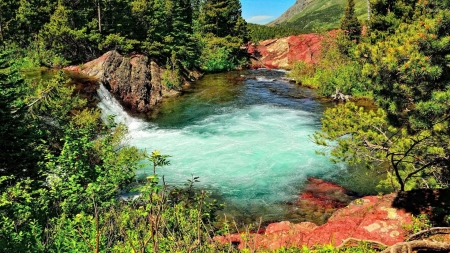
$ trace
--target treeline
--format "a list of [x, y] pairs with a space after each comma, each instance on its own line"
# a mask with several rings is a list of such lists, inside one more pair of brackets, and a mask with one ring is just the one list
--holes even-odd
[[277, 25], [278, 26], [271, 26], [261, 25], [249, 23], [247, 25], [249, 33], [250, 39], [252, 42], [256, 43], [260, 41], [277, 38], [287, 37], [288, 36], [301, 34], [302, 32], [303, 31], [294, 27], [289, 27]]
[[371, 2], [371, 15], [366, 32], [362, 35], [362, 27], [354, 13], [354, 0], [349, 0], [341, 24], [341, 31], [335, 36], [325, 38], [320, 59], [315, 63], [299, 63], [293, 68], [292, 75], [299, 83], [316, 87], [319, 94], [329, 97], [337, 93], [350, 95], [356, 98], [368, 98], [374, 100], [379, 110], [367, 110], [352, 103], [347, 103], [328, 110], [324, 113], [322, 130], [315, 135], [315, 142], [328, 148], [334, 161], [363, 165], [381, 175], [385, 175], [385, 180], [381, 182], [380, 187], [392, 190], [407, 190], [415, 188], [448, 188], [450, 184], [450, 117], [450, 3], [444, 0], [426, 1], [388, 2], [377, 0]]
[[65, 1], [28, 0], [26, 1], [2, 1], [1, 6], [0, 28], [1, 44], [2, 48], [11, 47], [26, 48], [33, 53], [33, 58], [40, 64], [49, 66], [81, 63], [93, 59], [110, 50], [117, 50], [123, 53], [139, 52], [161, 60], [164, 64], [171, 59], [189, 68], [199, 67], [206, 71], [217, 71], [230, 70], [246, 62], [238, 48], [248, 40], [245, 20], [241, 16], [241, 3], [237, 0], [93, 0]]

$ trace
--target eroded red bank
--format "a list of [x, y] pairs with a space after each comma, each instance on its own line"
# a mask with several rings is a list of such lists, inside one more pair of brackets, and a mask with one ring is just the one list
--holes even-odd
[[271, 250], [278, 249], [282, 247], [300, 247], [304, 245], [310, 246], [327, 244], [340, 245], [345, 240], [349, 238], [378, 241], [387, 245], [393, 245], [404, 240], [406, 235], [406, 225], [412, 223], [412, 215], [402, 209], [397, 209], [392, 206], [397, 194], [390, 194], [383, 196], [368, 196], [353, 201], [347, 206], [336, 211], [325, 224], [318, 226], [310, 222], [303, 222], [296, 224], [286, 221], [269, 224], [263, 234], [255, 234], [247, 235], [235, 234], [215, 237], [214, 240], [223, 243], [230, 243], [237, 244], [239, 249], [247, 248], [256, 249], [267, 249]]
[[251, 67], [254, 68], [281, 68], [286, 69], [290, 68], [292, 64], [300, 60], [308, 63], [313, 62], [317, 62], [322, 43], [325, 37], [329, 35], [333, 36], [337, 32], [331, 31], [326, 36], [319, 34], [303, 34], [296, 36], [291, 36], [283, 38], [262, 41], [257, 44], [252, 44], [248, 45], [248, 51], [253, 57]]

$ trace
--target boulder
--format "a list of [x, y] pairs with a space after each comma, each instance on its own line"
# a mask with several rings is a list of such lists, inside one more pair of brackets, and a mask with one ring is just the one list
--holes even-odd
[[111, 93], [115, 95], [124, 106], [133, 111], [138, 112], [148, 112], [154, 106], [161, 102], [164, 96], [172, 95], [176, 95], [179, 91], [170, 90], [161, 83], [161, 79], [165, 70], [158, 65], [155, 61], [142, 54], [135, 54], [127, 57], [120, 54], [116, 51], [109, 51], [100, 57], [94, 60], [79, 66], [65, 68], [66, 70], [79, 72], [96, 78], [101, 82], [109, 89]]

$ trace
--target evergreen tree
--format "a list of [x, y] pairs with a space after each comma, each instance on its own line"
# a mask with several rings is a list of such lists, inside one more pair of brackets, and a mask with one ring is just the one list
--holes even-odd
[[17, 8], [14, 12], [15, 12], [15, 16], [13, 20], [10, 24], [11, 28], [12, 36], [15, 42], [22, 46], [26, 46], [30, 43], [35, 39], [37, 34], [44, 24], [48, 22], [53, 11], [56, 5], [56, 1], [42, 0], [19, 0]]
[[344, 17], [342, 18], [341, 22], [340, 27], [345, 33], [348, 37], [349, 40], [358, 42], [361, 35], [361, 32], [362, 28], [360, 23], [358, 19], [355, 14], [355, 5], [354, 0], [348, 0], [348, 3], [345, 9]]
[[0, 14], [1, 12], [0, 19], [0, 42], [2, 47], [6, 47], [7, 42], [11, 40], [12, 38], [11, 23], [12, 23], [15, 16], [15, 9], [16, 11], [18, 7], [18, 3], [16, 0], [12, 0], [6, 1], [7, 0], [4, 0], [0, 1]]
[[91, 44], [88, 38], [87, 28], [81, 26], [81, 29], [77, 29], [74, 24], [79, 18], [73, 10], [61, 4], [60, 3], [51, 17], [50, 22], [44, 25], [39, 35], [40, 39], [46, 50], [52, 51], [56, 54], [62, 55], [65, 59], [76, 62], [81, 62], [88, 59], [91, 59], [97, 55], [96, 48], [91, 46]]
[[40, 135], [35, 123], [25, 117], [26, 111], [26, 107], [24, 103], [26, 84], [24, 80], [18, 72], [17, 68], [8, 60], [9, 53], [4, 52], [0, 52], [0, 120], [2, 123], [0, 126], [0, 139], [2, 144], [0, 146], [0, 176], [9, 176], [14, 175], [16, 180], [20, 180], [28, 178], [37, 179], [41, 178], [38, 162], [41, 158], [40, 153], [37, 149]]
[[140, 34], [136, 34], [136, 39], [140, 41], [142, 45], [141, 49], [147, 54], [151, 56], [156, 56], [160, 54], [163, 50], [164, 44], [166, 21], [166, 17], [165, 0], [152, 0], [148, 1], [144, 0], [134, 0], [131, 2], [132, 8], [132, 14], [136, 22], [136, 30], [140, 30]]
[[203, 2], [201, 10], [200, 18], [201, 28], [203, 33], [211, 33], [217, 37], [225, 37], [229, 35], [234, 36], [242, 37], [246, 34], [241, 29], [241, 23], [245, 22], [241, 16], [241, 5], [239, 0], [207, 0]]
[[431, 4], [426, 1], [374, 1], [374, 11], [371, 22], [370, 41], [359, 45], [355, 51], [363, 65], [362, 74], [366, 77], [373, 92], [374, 98], [380, 109], [377, 113], [365, 111], [352, 105], [329, 110], [325, 114], [322, 131], [316, 135], [318, 144], [333, 146], [332, 154], [336, 160], [354, 163], [364, 162], [375, 169], [389, 165], [387, 169], [388, 179], [394, 179], [401, 191], [418, 187], [448, 187], [450, 172], [449, 121], [450, 109], [450, 38], [450, 13], [448, 1], [435, 1]]
[[193, 12], [190, 0], [166, 0], [166, 25], [167, 35], [165, 38], [165, 53], [167, 58], [171, 57], [173, 53], [176, 59], [180, 60], [187, 65], [192, 66], [195, 56], [195, 44], [193, 38], [193, 27], [192, 20]]
[[[417, 9], [424, 13], [413, 22], [401, 24], [393, 35], [382, 41], [377, 42], [372, 45], [362, 45], [359, 52], [362, 59], [368, 58], [369, 62], [365, 64], [363, 71], [370, 78], [377, 103], [394, 117], [402, 119], [409, 118], [406, 122], [413, 127], [430, 127], [434, 124], [428, 121], [435, 117], [426, 116], [418, 107], [419, 103], [429, 103], [438, 93], [447, 92], [450, 79], [449, 57], [450, 53], [449, 29], [450, 21], [449, 16], [450, 10], [446, 9], [426, 12], [427, 5], [417, 6]], [[423, 114], [420, 120], [416, 117]], [[428, 112], [434, 114], [432, 109]]]

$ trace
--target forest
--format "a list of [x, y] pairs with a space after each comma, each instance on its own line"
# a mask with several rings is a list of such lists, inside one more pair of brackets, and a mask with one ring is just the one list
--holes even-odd
[[[44, 78], [42, 67], [55, 69], [92, 60], [111, 50], [126, 54], [141, 53], [153, 58], [169, 69], [198, 69], [205, 73], [234, 70], [248, 65], [248, 58], [241, 46], [250, 42], [298, 33], [295, 28], [268, 28], [246, 23], [242, 16], [239, 0], [14, 0], [1, 0], [0, 5], [0, 141], [0, 248], [5, 252], [236, 252], [232, 244], [217, 244], [211, 238], [232, 232], [231, 223], [219, 223], [215, 212], [223, 207], [206, 192], [195, 188], [198, 178], [193, 176], [182, 186], [169, 186], [158, 175], [159, 170], [170, 163], [170, 156], [156, 151], [147, 153], [127, 144], [127, 126], [115, 123], [112, 115], [106, 122], [102, 120], [100, 110], [89, 102], [88, 95], [79, 92], [62, 70]], [[336, 37], [325, 34], [320, 59], [314, 63], [295, 63], [290, 74], [299, 84], [314, 87], [319, 95], [329, 97], [339, 91], [356, 99], [374, 100], [377, 110], [369, 110], [349, 101], [324, 111], [322, 129], [312, 136], [313, 141], [325, 148], [318, 153], [331, 157], [333, 161], [363, 166], [385, 176], [379, 187], [393, 191], [404, 191], [421, 188], [447, 189], [450, 182], [450, 131], [450, 3], [445, 0], [371, 1], [371, 18], [363, 22], [355, 17], [353, 0], [349, 0]], [[316, 247], [316, 251], [305, 249], [283, 249], [278, 252], [378, 252], [377, 248], [361, 245], [357, 248]], [[144, 178], [135, 178], [135, 171], [145, 166], [153, 168], [153, 174]], [[139, 193], [139, 197], [122, 199], [118, 197], [125, 192]], [[438, 225], [449, 225], [449, 214], [442, 219]]]
[[152, 1], [136, 0], [91, 1], [87, 0], [75, 1], [44, 1], [40, 0], [20, 1], [2, 1], [0, 8], [2, 15], [0, 19], [0, 35], [3, 48], [28, 49], [24, 53], [35, 65], [53, 67], [82, 63], [98, 57], [107, 51], [114, 50], [127, 54], [138, 52], [160, 60], [164, 65], [169, 58], [175, 58], [174, 66], [180, 64], [188, 68], [198, 67], [209, 72], [234, 69], [245, 63], [240, 57], [239, 47], [248, 41], [246, 22], [241, 16], [241, 6], [239, 0], [213, 1], [185, 0], [181, 1], [156, 0]]

